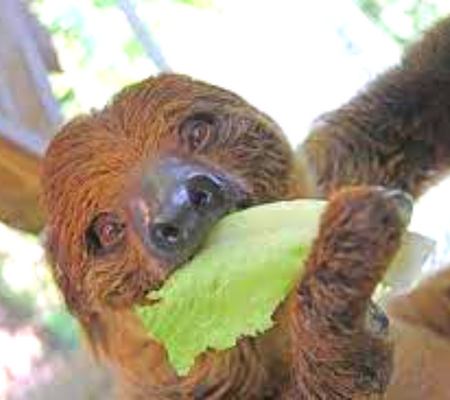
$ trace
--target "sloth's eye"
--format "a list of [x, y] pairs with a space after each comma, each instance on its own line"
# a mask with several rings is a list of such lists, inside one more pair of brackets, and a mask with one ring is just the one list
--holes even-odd
[[215, 141], [218, 133], [219, 126], [219, 122], [213, 114], [207, 113], [198, 113], [187, 118], [180, 126], [180, 135], [182, 143], [186, 145], [190, 151], [197, 151], [203, 149], [209, 144]]
[[102, 212], [94, 218], [86, 232], [86, 240], [88, 251], [94, 255], [104, 255], [117, 248], [125, 239], [125, 225], [118, 217], [115, 213], [109, 212]]

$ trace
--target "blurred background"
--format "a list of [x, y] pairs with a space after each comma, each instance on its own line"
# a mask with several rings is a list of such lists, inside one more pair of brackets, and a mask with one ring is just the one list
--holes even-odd
[[[110, 398], [107, 373], [96, 368], [80, 349], [80, 340], [75, 322], [64, 311], [45, 264], [39, 237], [44, 222], [39, 207], [38, 173], [40, 160], [50, 139], [59, 125], [72, 116], [104, 105], [112, 94], [127, 84], [162, 71], [181, 72], [233, 90], [270, 115], [282, 126], [294, 146], [300, 144], [314, 119], [324, 112], [336, 108], [360, 90], [366, 82], [397, 61], [404, 45], [437, 19], [450, 11], [449, 0], [69, 0], [0, 0], [0, 399], [57, 399], [78, 400]], [[436, 251], [423, 270], [422, 275], [434, 270], [450, 258], [450, 214], [445, 212], [445, 201], [450, 195], [450, 180], [427, 193], [416, 208], [411, 228], [436, 240]]]

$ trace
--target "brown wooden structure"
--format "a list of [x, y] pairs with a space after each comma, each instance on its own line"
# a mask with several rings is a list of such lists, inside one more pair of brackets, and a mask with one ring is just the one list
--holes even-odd
[[48, 34], [29, 11], [26, 3], [18, 0], [0, 0], [0, 220], [12, 226], [36, 233], [43, 227], [43, 216], [39, 206], [39, 163], [49, 139], [61, 120], [59, 107], [53, 96], [48, 79], [48, 72], [60, 70], [57, 57]]
[[[38, 232], [43, 226], [43, 216], [39, 204], [39, 168], [40, 160], [50, 139], [61, 121], [59, 106], [52, 93], [48, 79], [49, 72], [60, 71], [58, 60], [49, 35], [29, 10], [27, 0], [0, 0], [0, 221], [17, 228], [32, 232]], [[118, 5], [143, 48], [159, 69], [167, 71], [171, 69], [163, 56], [160, 48], [136, 13], [131, 0], [119, 0]]]

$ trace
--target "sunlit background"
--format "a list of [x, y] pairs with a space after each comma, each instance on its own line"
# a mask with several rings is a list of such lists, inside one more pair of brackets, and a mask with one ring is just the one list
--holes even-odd
[[[396, 62], [404, 45], [425, 27], [450, 10], [450, 1], [444, 0], [215, 0], [36, 0], [28, 2], [31, 8], [52, 35], [62, 69], [50, 77], [54, 93], [61, 106], [64, 119], [103, 105], [112, 94], [127, 84], [165, 70], [181, 72], [233, 90], [270, 115], [282, 126], [294, 146], [301, 143], [314, 119], [324, 112], [339, 106], [363, 87], [366, 82]], [[104, 390], [107, 380], [102, 371], [97, 371], [79, 350], [79, 337], [74, 322], [63, 310], [44, 263], [42, 249], [37, 238], [0, 225], [0, 399], [106, 399], [110, 397]], [[437, 240], [436, 252], [427, 265], [427, 272], [435, 269], [450, 257], [450, 215], [446, 215], [446, 200], [450, 195], [450, 182], [444, 182], [421, 200], [415, 211], [412, 228]]]

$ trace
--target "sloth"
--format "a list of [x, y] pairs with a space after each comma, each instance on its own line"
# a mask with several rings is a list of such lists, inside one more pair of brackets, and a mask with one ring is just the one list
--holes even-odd
[[[444, 399], [449, 397], [450, 383], [445, 374], [450, 368], [450, 274], [448, 269], [389, 301], [384, 311], [370, 299], [400, 244], [411, 213], [413, 201], [444, 176], [450, 164], [450, 17], [436, 24], [407, 49], [401, 63], [382, 74], [345, 105], [319, 119], [297, 153], [292, 149], [275, 121], [232, 92], [182, 75], [166, 74], [146, 79], [119, 92], [104, 109], [79, 116], [64, 125], [49, 146], [42, 168], [43, 203], [47, 214], [47, 251], [55, 280], [68, 308], [81, 325], [92, 353], [115, 369], [119, 399], [396, 399]], [[299, 198], [326, 198], [328, 202], [316, 239], [305, 263], [305, 273], [275, 314], [275, 326], [257, 337], [240, 339], [233, 349], [201, 355], [187, 376], [179, 377], [169, 363], [164, 348], [148, 336], [132, 310], [196, 253], [213, 225], [225, 215], [254, 205]]]

